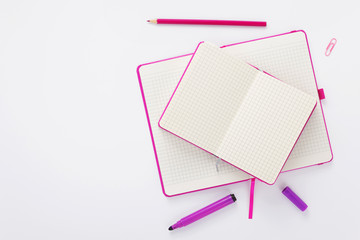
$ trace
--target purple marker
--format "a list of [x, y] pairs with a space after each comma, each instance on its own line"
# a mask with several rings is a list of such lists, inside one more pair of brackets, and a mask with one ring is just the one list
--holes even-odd
[[294, 192], [289, 188], [291, 187], [287, 187], [283, 189], [282, 193], [296, 206], [302, 211], [305, 211], [307, 208], [308, 207], [306, 203]]
[[186, 226], [210, 214], [225, 207], [230, 204], [234, 203], [236, 200], [235, 194], [231, 194], [227, 196], [203, 208], [183, 218], [173, 225], [169, 227], [169, 231]]

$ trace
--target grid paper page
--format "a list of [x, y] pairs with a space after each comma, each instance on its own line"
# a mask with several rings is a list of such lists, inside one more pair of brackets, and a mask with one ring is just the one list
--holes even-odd
[[259, 72], [258, 76], [252, 85], [247, 95], [239, 109], [231, 125], [217, 154], [221, 158], [264, 181], [270, 184], [274, 183], [311, 113], [315, 106], [316, 102], [315, 98], [284, 83], [266, 74]]
[[274, 183], [313, 109], [316, 103], [314, 98], [270, 76], [259, 71], [238, 59], [226, 53], [214, 45], [207, 43], [202, 43], [198, 48], [160, 121], [160, 126], [180, 137], [214, 154], [256, 177], [270, 184]]
[[232, 55], [238, 57], [262, 70], [270, 73], [285, 82], [311, 95], [317, 99], [317, 105], [314, 110], [312, 115], [304, 129], [291, 154], [283, 169], [285, 171], [301, 168], [317, 164], [321, 164], [332, 160], [332, 154], [330, 145], [319, 98], [313, 70], [311, 62], [305, 33], [302, 31], [298, 31], [292, 33], [260, 40], [230, 46], [222, 49]]
[[161, 129], [158, 125], [158, 121], [183, 73], [191, 57], [187, 56], [166, 61], [141, 66], [139, 70], [145, 100], [149, 116], [149, 120], [155, 145], [157, 159], [161, 173], [163, 188], [165, 194], [170, 196], [182, 193], [245, 180], [251, 178], [249, 175], [239, 170], [198, 148]]
[[228, 127], [235, 115], [250, 87], [258, 74], [258, 70], [243, 62], [225, 53], [218, 47], [209, 43], [201, 43], [198, 48], [194, 56], [164, 113], [159, 123], [161, 127], [204, 149], [209, 152], [215, 154], [223, 139]]

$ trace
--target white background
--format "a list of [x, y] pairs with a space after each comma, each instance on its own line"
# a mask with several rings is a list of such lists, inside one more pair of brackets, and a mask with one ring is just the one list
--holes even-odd
[[[210, 239], [359, 239], [360, 188], [359, 131], [360, 113], [359, 109], [360, 71], [359, 25], [360, 19], [357, 1], [213, 1], [133, 1], [129, 0], [97, 1], [2, 1], [0, 3], [0, 239], [8, 240], [19, 239]], [[192, 52], [199, 42], [205, 40], [221, 45], [302, 29], [307, 32], [319, 86], [324, 88], [327, 97], [323, 105], [335, 159], [329, 164], [282, 174], [274, 186], [256, 182], [254, 220], [248, 220], [249, 182], [242, 183], [166, 199], [162, 193], [135, 68], [140, 64]], [[150, 25], [146, 19], [157, 18], [184, 18], [266, 20], [269, 27], [163, 26]], [[230, 193], [235, 193], [238, 199], [236, 203], [188, 227], [170, 232], [166, 229], [182, 217]], [[310, 206], [304, 214], [294, 207], [281, 193], [282, 186], [290, 185]], [[339, 41], [330, 57], [324, 55], [325, 48], [333, 36]]]

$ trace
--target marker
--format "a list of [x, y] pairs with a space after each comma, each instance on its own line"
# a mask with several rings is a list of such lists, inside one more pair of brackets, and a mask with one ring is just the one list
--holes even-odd
[[306, 203], [294, 192], [289, 188], [291, 187], [287, 187], [283, 189], [282, 193], [298, 208], [302, 211], [305, 211], [308, 207]]
[[231, 194], [227, 196], [203, 208], [183, 218], [176, 223], [169, 227], [169, 231], [186, 226], [204, 217], [233, 203], [237, 200], [234, 194]]

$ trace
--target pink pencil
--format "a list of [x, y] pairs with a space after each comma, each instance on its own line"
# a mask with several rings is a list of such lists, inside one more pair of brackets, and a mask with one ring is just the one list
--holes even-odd
[[262, 21], [247, 21], [227, 20], [210, 20], [190, 19], [155, 19], [153, 20], [147, 20], [148, 22], [158, 24], [178, 24], [199, 25], [222, 25], [243, 26], [261, 26], [265, 27], [267, 25], [266, 22]]

